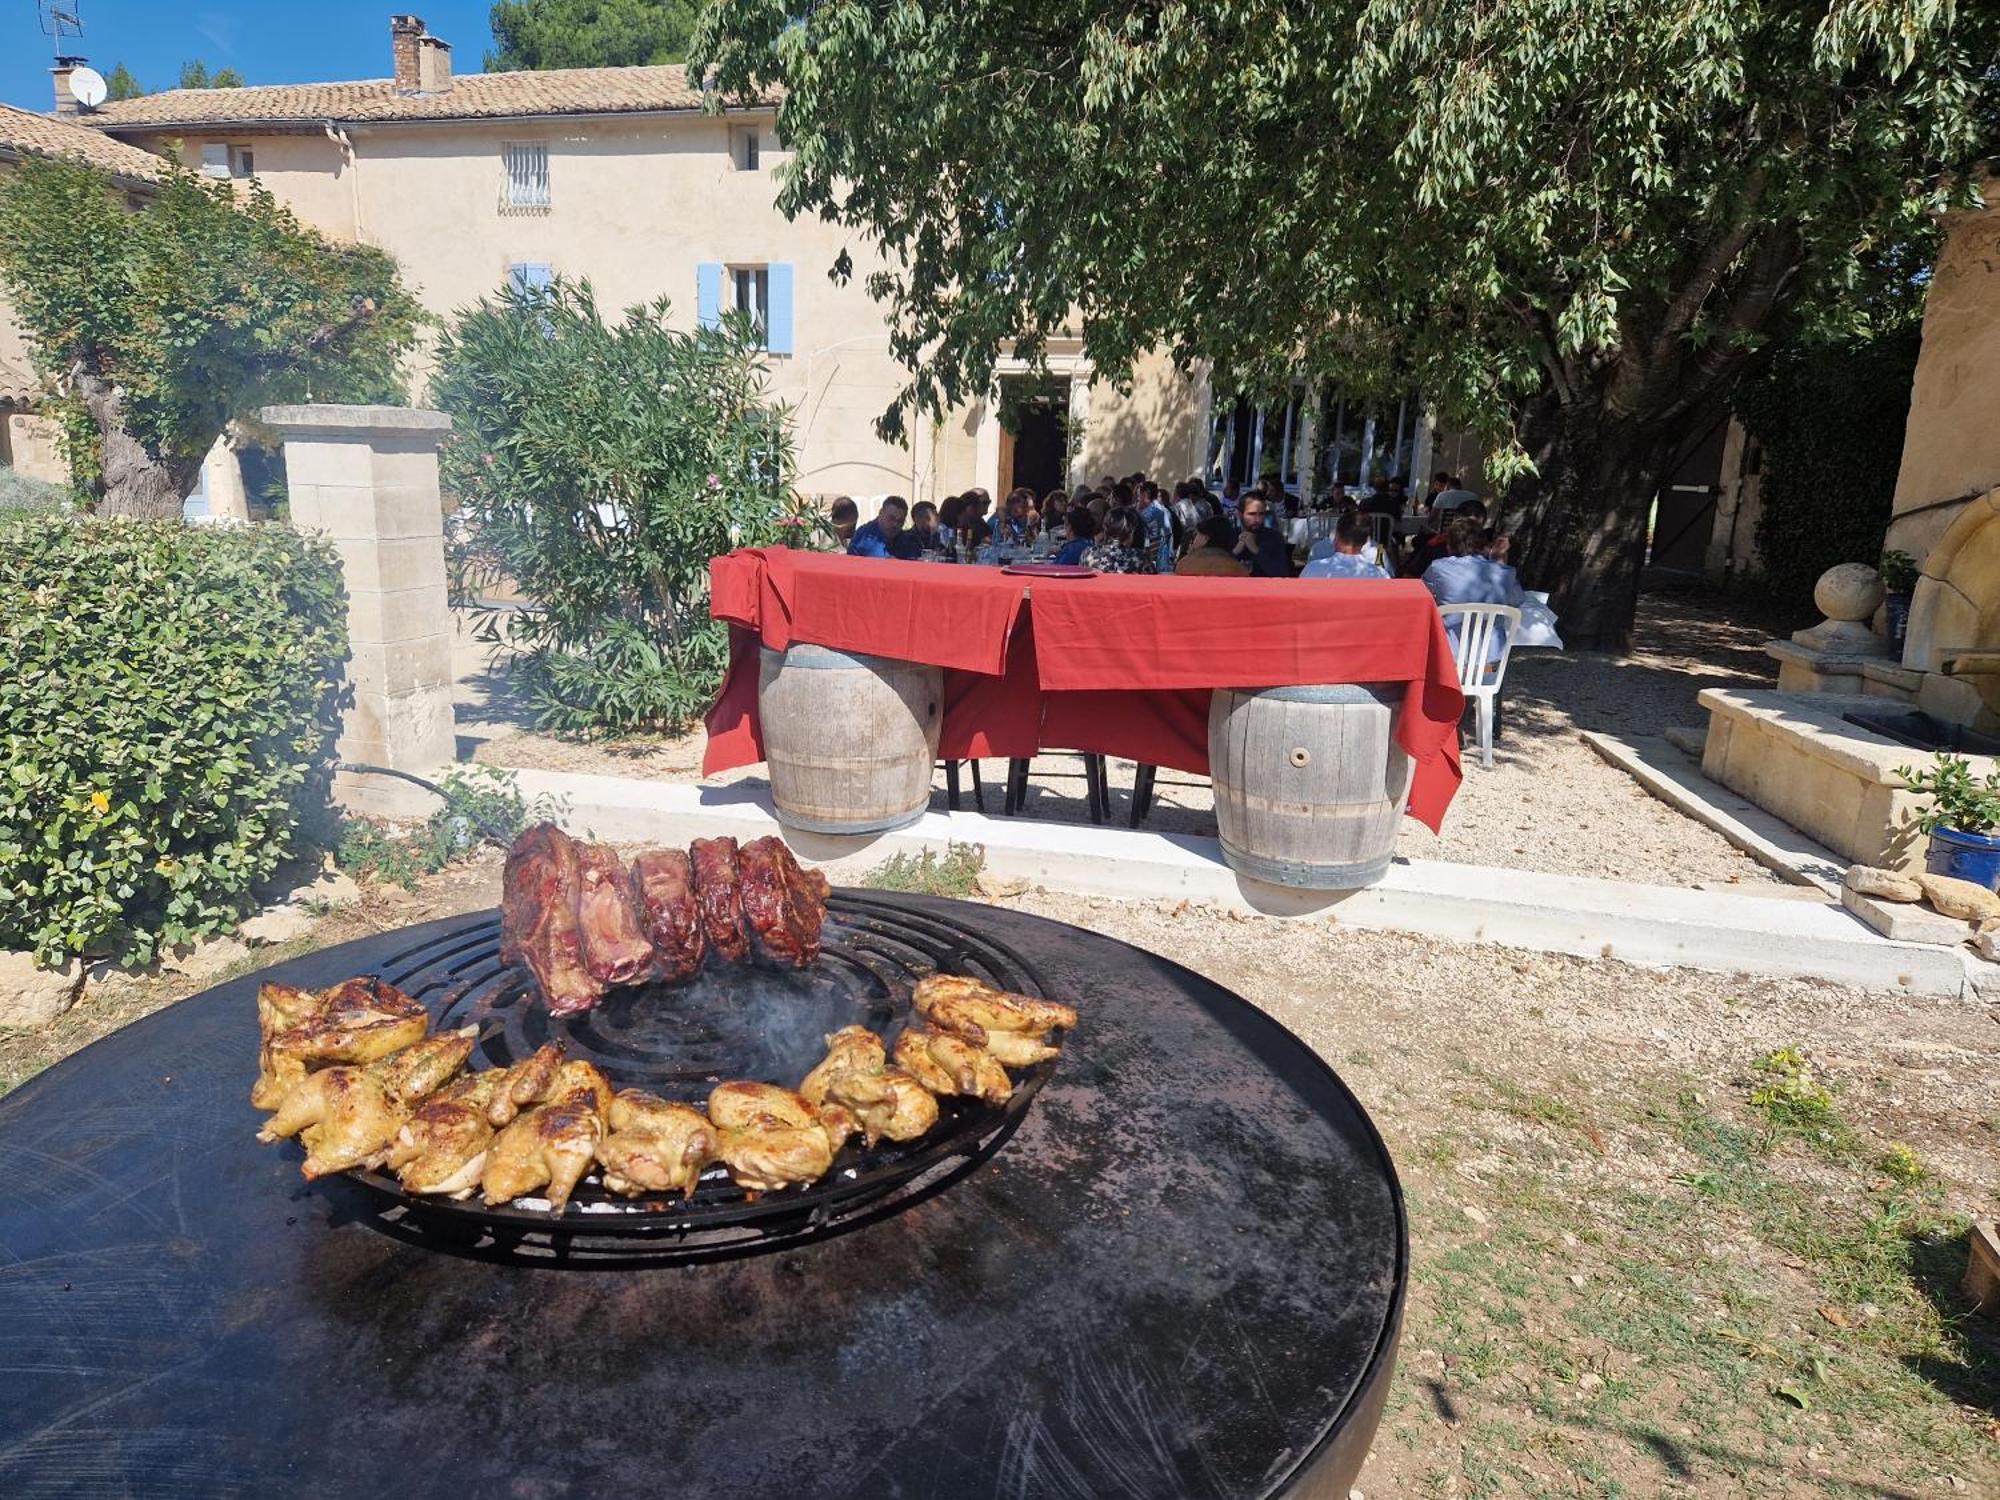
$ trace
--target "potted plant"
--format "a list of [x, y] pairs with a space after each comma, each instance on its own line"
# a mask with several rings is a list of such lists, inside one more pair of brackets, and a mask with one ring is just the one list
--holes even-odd
[[1930, 805], [1920, 816], [1919, 825], [1930, 837], [1926, 868], [1931, 873], [1968, 880], [1992, 891], [2000, 888], [2000, 777], [2000, 767], [1991, 771], [1982, 779], [1976, 779], [1966, 758], [1941, 751], [1928, 771], [1917, 772], [1906, 765], [1895, 772], [1905, 789], [1931, 797]]
[[1912, 555], [1899, 550], [1887, 549], [1882, 552], [1878, 566], [1878, 572], [1885, 594], [1884, 602], [1888, 637], [1899, 650], [1904, 642], [1918, 570]]

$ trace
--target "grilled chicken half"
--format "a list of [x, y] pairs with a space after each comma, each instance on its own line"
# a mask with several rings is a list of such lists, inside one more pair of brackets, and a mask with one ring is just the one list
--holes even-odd
[[552, 1213], [561, 1214], [577, 1184], [595, 1160], [595, 1150], [605, 1131], [604, 1117], [614, 1093], [603, 1074], [592, 1063], [577, 1061], [560, 1065], [546, 1101], [503, 1128], [489, 1148], [480, 1183], [486, 1203], [493, 1207], [544, 1187]]
[[893, 1053], [896, 1063], [935, 1095], [975, 1097], [992, 1104], [1004, 1104], [1012, 1093], [1013, 1083], [997, 1059], [965, 1038], [913, 1024], [898, 1037]]
[[708, 1103], [709, 1118], [718, 1130], [718, 1156], [739, 1186], [751, 1192], [772, 1191], [789, 1185], [813, 1182], [830, 1170], [835, 1144], [819, 1114], [801, 1095], [772, 1085], [748, 1081], [724, 1083], [712, 1091]]
[[406, 1123], [401, 1126], [386, 1158], [407, 1192], [466, 1198], [479, 1184], [495, 1129], [486, 1116], [493, 1094], [505, 1074], [500, 1070], [489, 1070], [456, 1079], [419, 1104]]
[[300, 1135], [308, 1153], [301, 1171], [308, 1180], [358, 1166], [380, 1165], [405, 1118], [401, 1104], [391, 1099], [383, 1082], [363, 1068], [341, 1064], [307, 1075], [292, 1087], [257, 1137], [265, 1143]]
[[292, 1088], [316, 1068], [338, 1063], [369, 1063], [422, 1041], [429, 1029], [429, 1015], [421, 1004], [379, 978], [354, 978], [317, 994], [271, 983], [260, 988], [258, 1003], [261, 1043], [261, 1073], [252, 1093], [253, 1107], [275, 1111]]
[[693, 1194], [703, 1168], [716, 1159], [719, 1143], [716, 1130], [702, 1112], [685, 1104], [669, 1102], [638, 1090], [626, 1089], [615, 1095], [608, 1111], [608, 1133], [596, 1146], [597, 1160], [603, 1165], [605, 1187], [628, 1197], [647, 1192], [678, 1192], [685, 1196]]
[[1002, 991], [979, 980], [961, 976], [932, 975], [917, 983], [912, 992], [913, 1007], [937, 1030], [955, 1034], [977, 1045], [1003, 1064], [1026, 1066], [1057, 1056], [1059, 1049], [1045, 1041], [1051, 1029], [1071, 1029], [1078, 1023], [1075, 1009], [1055, 1002]]

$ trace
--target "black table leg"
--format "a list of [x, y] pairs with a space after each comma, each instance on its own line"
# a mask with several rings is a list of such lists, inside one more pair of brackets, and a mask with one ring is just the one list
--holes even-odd
[[1030, 761], [1026, 758], [1012, 758], [1009, 764], [1009, 773], [1005, 805], [1005, 813], [1011, 817], [1024, 809]]
[[1130, 826], [1138, 828], [1149, 814], [1153, 799], [1157, 766], [1142, 763], [1136, 766], [1130, 816]]
[[983, 787], [981, 776], [980, 761], [976, 758], [969, 761], [975, 806], [980, 813], [984, 815]]
[[959, 764], [958, 760], [945, 760], [944, 765], [947, 782], [947, 793], [948, 809], [953, 812], [960, 810], [960, 785]]
[[1093, 824], [1103, 824], [1109, 818], [1108, 786], [1103, 755], [1085, 753], [1084, 759], [1089, 805], [1089, 814]]

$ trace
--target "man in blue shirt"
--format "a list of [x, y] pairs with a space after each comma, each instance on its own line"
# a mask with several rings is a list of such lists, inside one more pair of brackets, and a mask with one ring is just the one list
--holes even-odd
[[[1420, 579], [1440, 606], [1455, 604], [1492, 604], [1519, 607], [1525, 598], [1515, 569], [1489, 554], [1481, 524], [1462, 517], [1446, 527], [1448, 555], [1430, 564]], [[1504, 622], [1493, 633], [1490, 650], [1495, 662], [1506, 637]], [[1459, 621], [1455, 618], [1446, 623], [1455, 653], [1458, 649]], [[1507, 550], [1504, 539], [1492, 545], [1503, 558]]]
[[1144, 487], [1145, 503], [1140, 512], [1140, 518], [1145, 530], [1145, 545], [1155, 556], [1157, 573], [1170, 574], [1174, 568], [1174, 547], [1173, 516], [1163, 500], [1159, 486], [1149, 483]]
[[1372, 540], [1369, 525], [1357, 516], [1350, 516], [1340, 522], [1334, 538], [1314, 544], [1301, 576], [1311, 578], [1386, 579], [1390, 575], [1363, 553]]
[[904, 529], [908, 513], [908, 503], [903, 497], [893, 495], [884, 499], [874, 520], [856, 529], [848, 548], [849, 555], [914, 560], [920, 553], [920, 541]]

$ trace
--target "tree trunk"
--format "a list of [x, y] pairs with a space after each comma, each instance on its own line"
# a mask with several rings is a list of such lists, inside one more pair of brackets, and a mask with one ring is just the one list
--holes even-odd
[[1515, 539], [1512, 557], [1528, 587], [1549, 591], [1566, 647], [1622, 651], [1629, 646], [1645, 558], [1648, 520], [1669, 450], [1669, 436], [1641, 424], [1614, 418], [1591, 396], [1566, 403], [1546, 392], [1522, 413], [1520, 436], [1539, 473], [1515, 483], [1507, 493], [1507, 521]]
[[179, 518], [185, 498], [195, 486], [204, 458], [155, 458], [124, 425], [123, 395], [116, 385], [94, 374], [78, 375], [76, 389], [100, 431], [101, 461], [100, 500], [95, 508], [98, 515], [150, 518]]

